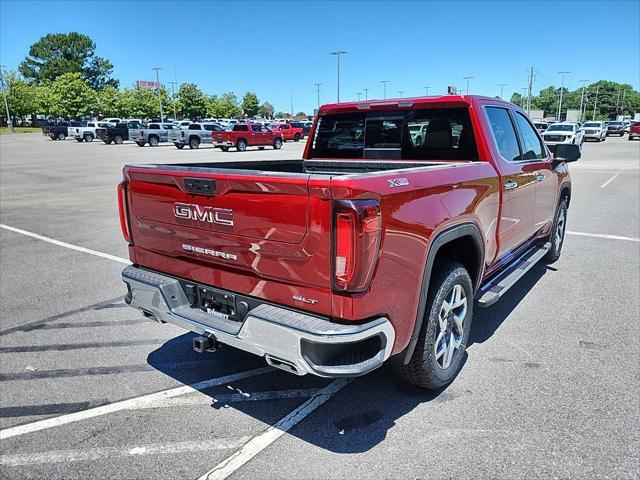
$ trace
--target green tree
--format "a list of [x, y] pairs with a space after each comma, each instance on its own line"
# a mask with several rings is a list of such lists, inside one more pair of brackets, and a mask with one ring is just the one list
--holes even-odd
[[236, 95], [232, 92], [223, 93], [220, 97], [212, 96], [210, 99], [210, 109], [208, 112], [209, 116], [220, 118], [232, 118], [240, 116], [242, 112], [238, 104]]
[[110, 77], [114, 66], [107, 60], [95, 55], [96, 44], [89, 36], [75, 32], [70, 33], [47, 34], [31, 46], [28, 55], [19, 67], [19, 71], [26, 79], [36, 82], [53, 81], [65, 73], [78, 73], [86, 80], [93, 89], [99, 90], [108, 85], [118, 87], [118, 81]]
[[50, 84], [51, 95], [48, 100], [53, 102], [50, 109], [55, 116], [69, 118], [80, 118], [86, 116], [93, 116], [96, 112], [97, 108], [96, 99], [96, 93], [89, 85], [88, 81], [81, 77], [80, 73], [66, 73], [59, 76], [55, 81]]
[[199, 119], [206, 115], [208, 106], [206, 97], [196, 85], [192, 83], [181, 84], [176, 96], [177, 103], [176, 107], [179, 114], [182, 118], [193, 119]]
[[307, 117], [307, 114], [305, 112], [301, 111], [296, 114], [297, 117]]
[[126, 117], [129, 115], [125, 105], [122, 93], [112, 86], [107, 86], [96, 93], [96, 103], [97, 115], [102, 118], [107, 117]]
[[260, 109], [259, 101], [257, 95], [253, 92], [246, 92], [243, 98], [241, 105], [242, 110], [245, 116], [249, 117], [253, 117], [257, 115]]
[[[142, 119], [159, 117], [160, 113], [158, 97], [158, 92], [154, 89], [146, 88], [142, 88], [136, 85], [135, 87], [126, 89], [122, 92], [122, 106], [123, 116]], [[165, 117], [172, 115], [168, 108], [171, 108], [169, 98], [169, 94], [165, 88], [161, 87], [160, 91], [163, 107], [163, 113]]]
[[4, 79], [7, 90], [7, 98], [9, 110], [12, 117], [22, 118], [29, 115], [33, 115], [38, 113], [39, 105], [35, 86], [30, 84], [20, 77], [14, 72], [4, 76]]

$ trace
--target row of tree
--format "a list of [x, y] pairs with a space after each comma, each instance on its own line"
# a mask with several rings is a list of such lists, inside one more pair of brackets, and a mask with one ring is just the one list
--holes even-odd
[[[618, 83], [611, 81], [601, 80], [575, 90], [563, 89], [562, 112], [571, 109], [579, 110], [582, 102], [583, 120], [594, 119], [594, 107], [596, 120], [612, 120], [618, 115], [633, 115], [640, 110], [640, 92], [636, 91], [631, 85]], [[560, 94], [560, 88], [549, 86], [531, 98], [531, 110], [544, 110], [547, 115], [555, 116], [558, 109]], [[510, 101], [521, 106], [526, 104], [528, 98], [518, 93], [514, 93]]]
[[175, 112], [179, 118], [197, 119], [207, 117], [233, 118], [243, 116], [251, 117], [261, 114], [265, 116], [274, 113], [263, 110], [255, 93], [247, 92], [240, 102], [232, 91], [218, 95], [205, 95], [195, 84], [187, 83], [181, 85], [175, 95], [175, 99], [163, 86], [159, 90], [136, 86], [120, 90], [112, 85], [106, 85], [99, 89], [92, 88], [91, 83], [78, 72], [60, 74], [54, 81], [30, 82], [15, 73], [11, 73], [5, 77], [7, 88], [7, 98], [11, 115], [18, 118], [38, 114], [59, 118], [108, 117], [133, 118], [151, 118], [160, 116], [159, 95], [162, 102], [164, 117], [173, 117]]

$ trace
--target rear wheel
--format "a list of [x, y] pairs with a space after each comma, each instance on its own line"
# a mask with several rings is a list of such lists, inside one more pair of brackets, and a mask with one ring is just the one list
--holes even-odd
[[114, 138], [114, 143], [119, 145], [123, 143], [124, 139], [123, 140], [123, 136], [119, 135], [115, 135]]
[[395, 374], [403, 380], [425, 389], [438, 389], [450, 384], [461, 369], [471, 326], [473, 311], [473, 291], [471, 279], [465, 268], [459, 263], [444, 260], [436, 262], [430, 283], [423, 323], [414, 352], [408, 364], [404, 365], [401, 358], [394, 359], [391, 364]]
[[185, 145], [181, 143], [174, 143], [175, 147], [179, 149], [183, 149]]
[[152, 136], [148, 139], [150, 147], [154, 147], [158, 146], [159, 142], [159, 141], [158, 137]]
[[83, 138], [76, 138], [76, 140], [78, 143], [82, 143], [84, 141]]
[[301, 138], [299, 134], [297, 132], [294, 137], [294, 141], [297, 142], [299, 142], [300, 138]]
[[105, 144], [110, 145], [112, 142], [112, 140], [103, 140]]
[[200, 142], [199, 138], [195, 137], [194, 137], [189, 140], [189, 148], [192, 149], [198, 149], [200, 144]]
[[57, 139], [60, 140], [65, 140], [66, 138], [66, 134], [62, 132], [58, 132], [56, 136]]
[[283, 143], [281, 138], [277, 138], [274, 140], [273, 147], [273, 148], [277, 150], [277, 149], [281, 149]]
[[221, 146], [223, 147], [220, 147], [223, 152], [228, 152], [230, 148], [231, 147], [225, 146]]
[[140, 147], [144, 147], [145, 146], [145, 142], [141, 141], [139, 141], [135, 143]]
[[90, 133], [85, 133], [83, 137], [84, 141], [88, 143], [92, 142], [94, 138]]
[[246, 140], [242, 139], [239, 139], [236, 144], [236, 147], [237, 151], [245, 151], [247, 147], [247, 143]]
[[567, 215], [567, 206], [566, 202], [563, 198], [559, 203], [549, 239], [551, 243], [551, 247], [545, 256], [544, 259], [546, 263], [554, 263], [560, 258], [562, 247], [565, 235]]

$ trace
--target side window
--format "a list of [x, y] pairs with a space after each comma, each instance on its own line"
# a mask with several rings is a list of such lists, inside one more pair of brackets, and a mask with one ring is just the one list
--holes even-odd
[[508, 161], [516, 161], [521, 160], [520, 152], [517, 139], [509, 113], [506, 109], [497, 107], [486, 107], [487, 114], [496, 145], [502, 157]]
[[260, 125], [251, 125], [251, 127], [252, 131], [257, 132], [261, 132], [261, 128]]
[[531, 126], [529, 122], [523, 115], [518, 112], [515, 112], [516, 123], [518, 127], [522, 144], [523, 155], [522, 156], [524, 160], [542, 159], [546, 158], [546, 153], [542, 143], [536, 132]]
[[199, 124], [191, 124], [190, 126], [189, 124], [188, 130], [201, 130], [201, 128]]
[[233, 126], [233, 131], [248, 131], [248, 125], [237, 125], [237, 124]]
[[212, 125], [205, 125], [203, 126], [205, 130], [209, 131], [213, 131], [214, 130], [214, 126]]
[[89, 123], [88, 122], [87, 127], [95, 127], [95, 124], [93, 123]]
[[154, 130], [160, 130], [160, 125], [158, 124], [150, 124], [149, 127], [149, 129]]

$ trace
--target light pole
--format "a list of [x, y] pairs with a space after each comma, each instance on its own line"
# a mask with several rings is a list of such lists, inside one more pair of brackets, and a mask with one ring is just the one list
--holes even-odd
[[320, 86], [323, 84], [319, 83], [315, 83], [317, 96], [317, 107], [319, 111], [320, 105]]
[[584, 80], [579, 80], [579, 82], [582, 82], [582, 90], [581, 94], [580, 107], [579, 111], [580, 111], [579, 117], [580, 121], [582, 121], [583, 113], [583, 109], [585, 90], [586, 82], [590, 81], [586, 79], [582, 79]]
[[503, 99], [503, 90], [504, 86], [509, 85], [505, 83], [501, 83], [497, 85], [500, 87], [500, 99]]
[[347, 53], [348, 52], [339, 50], [334, 52], [330, 52], [330, 55], [335, 55], [337, 58], [337, 103], [340, 103], [340, 56]]
[[172, 82], [168, 82], [172, 85], [172, 96], [173, 106], [174, 116], [174, 120], [177, 120], [176, 106], [175, 103], [175, 85], [178, 83], [175, 81], [170, 81]]
[[561, 87], [560, 91], [559, 104], [558, 109], [557, 120], [560, 121], [562, 106], [563, 95], [564, 85], [565, 74], [569, 74], [571, 72], [567, 71], [560, 71], [562, 72], [558, 72], [558, 74], [562, 75]]
[[405, 92], [403, 91], [397, 91], [397, 93], [400, 99], [401, 97], [402, 99], [402, 97]]
[[364, 88], [363, 90], [365, 93], [365, 101], [368, 100], [368, 90], [369, 92], [370, 88]]
[[383, 99], [386, 99], [386, 92], [387, 84], [391, 81], [387, 80], [384, 80], [380, 82], [384, 85], [383, 95]]
[[5, 84], [3, 74], [1, 69], [6, 67], [3, 64], [0, 68], [0, 83], [2, 84], [2, 88], [5, 107], [6, 111], [7, 119], [7, 123], [8, 129], [10, 133], [15, 133], [14, 128], [10, 114], [8, 104]]
[[596, 93], [594, 103], [593, 116], [592, 121], [595, 121], [596, 111], [597, 104], [599, 92], [599, 85], [597, 85]]
[[163, 114], [161, 96], [160, 89], [159, 70], [163, 69], [160, 67], [155, 67], [151, 69], [156, 71], [157, 81], [157, 89], [159, 102], [160, 110], [160, 121], [162, 122], [164, 121]]
[[526, 98], [528, 87], [524, 87], [520, 89], [523, 91], [522, 100], [521, 104], [522, 102], [521, 108], [525, 109], [526, 107]]
[[358, 92], [356, 93], [357, 97], [357, 100], [359, 103], [361, 98], [362, 92]]
[[422, 87], [425, 89], [425, 96], [428, 96], [428, 93], [430, 86], [426, 86]]
[[468, 95], [469, 95], [469, 80], [475, 78], [472, 76], [467, 76], [462, 78], [465, 80], [466, 80], [466, 87], [465, 94]]

